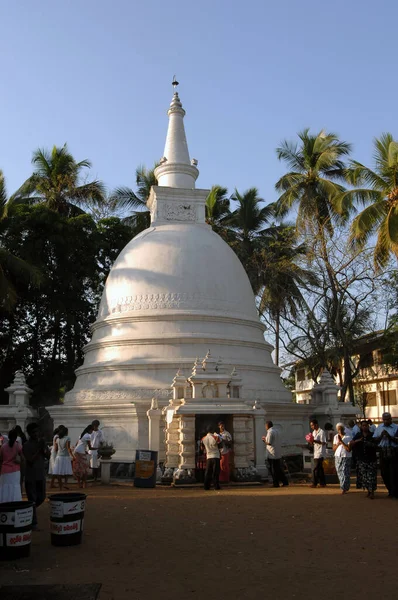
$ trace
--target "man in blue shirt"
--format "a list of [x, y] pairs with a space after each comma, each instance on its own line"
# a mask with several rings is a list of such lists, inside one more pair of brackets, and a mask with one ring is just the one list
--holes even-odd
[[385, 412], [382, 416], [383, 423], [378, 426], [374, 434], [374, 440], [377, 442], [380, 449], [380, 466], [382, 478], [390, 497], [398, 498], [398, 425], [392, 423], [391, 413]]

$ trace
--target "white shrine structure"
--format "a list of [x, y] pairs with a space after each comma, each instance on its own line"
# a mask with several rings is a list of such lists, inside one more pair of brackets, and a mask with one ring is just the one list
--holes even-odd
[[28, 424], [33, 421], [36, 421], [38, 417], [37, 412], [30, 404], [30, 398], [32, 391], [27, 385], [24, 373], [21, 371], [16, 371], [14, 380], [9, 387], [5, 389], [9, 397], [7, 405], [0, 405], [0, 433], [7, 433], [18, 424], [24, 432]]
[[159, 450], [159, 460], [166, 465], [166, 476], [188, 481], [194, 479], [196, 443], [208, 424], [222, 417], [234, 440], [234, 471], [236, 479], [245, 479], [266, 473], [263, 442], [265, 414], [281, 429], [285, 445], [301, 444], [308, 429], [308, 416], [314, 413], [314, 406], [293, 404], [291, 393], [284, 388], [280, 374], [271, 357], [272, 348], [264, 339], [264, 326], [259, 319], [251, 286], [243, 266], [233, 251], [205, 222], [205, 203], [209, 190], [194, 188], [198, 175], [197, 160], [190, 158], [184, 128], [185, 111], [176, 91], [168, 110], [169, 122], [164, 154], [155, 172], [159, 184], [152, 187], [148, 203], [151, 215], [151, 226], [130, 241], [116, 260], [107, 279], [97, 319], [92, 326], [92, 339], [86, 346], [84, 363], [76, 372], [77, 378], [73, 390], [67, 393], [63, 404], [48, 408], [55, 425], [66, 424], [73, 441], [95, 417], [100, 420], [106, 439], [113, 442], [117, 451], [111, 462], [133, 460], [136, 448]]

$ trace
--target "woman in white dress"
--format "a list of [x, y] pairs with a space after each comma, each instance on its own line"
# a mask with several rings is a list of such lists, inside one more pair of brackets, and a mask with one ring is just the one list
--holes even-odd
[[53, 469], [53, 476], [57, 477], [60, 491], [63, 489], [62, 477], [65, 481], [65, 488], [68, 489], [66, 486], [68, 476], [73, 475], [72, 464], [73, 456], [70, 445], [70, 439], [68, 436], [68, 430], [65, 426], [60, 426], [58, 432], [58, 436], [55, 443], [56, 449], [56, 456]]
[[91, 450], [91, 434], [93, 431], [93, 426], [90, 424], [82, 433], [78, 442], [74, 450], [73, 473], [77, 480], [80, 488], [85, 488], [87, 484], [86, 483], [89, 467], [89, 456], [88, 451]]
[[59, 429], [63, 426], [61, 425], [54, 430], [53, 435], [53, 443], [51, 448], [51, 452], [49, 462], [48, 474], [52, 476], [51, 481], [50, 488], [55, 488], [55, 481], [56, 477], [53, 472], [56, 455], [57, 454], [56, 447], [56, 442], [58, 438]]
[[15, 430], [10, 430], [8, 437], [8, 441], [4, 443], [0, 449], [0, 463], [1, 467], [0, 484], [0, 503], [13, 502], [17, 502], [22, 500], [20, 480], [20, 468], [23, 460], [22, 447], [16, 440], [18, 435]]

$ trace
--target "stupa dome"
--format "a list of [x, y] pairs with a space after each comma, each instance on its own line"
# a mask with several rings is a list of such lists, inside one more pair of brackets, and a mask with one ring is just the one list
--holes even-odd
[[106, 283], [99, 312], [99, 318], [108, 320], [131, 311], [133, 315], [144, 312], [177, 311], [215, 315], [231, 315], [241, 318], [258, 321], [253, 294], [248, 278], [240, 261], [228, 245], [207, 225], [176, 223], [149, 228], [134, 238], [121, 253], [113, 266]]

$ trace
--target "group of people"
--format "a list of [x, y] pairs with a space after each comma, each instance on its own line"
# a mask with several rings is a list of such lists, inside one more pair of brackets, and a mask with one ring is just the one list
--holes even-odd
[[2, 444], [0, 450], [0, 503], [22, 501], [22, 491], [24, 483], [27, 499], [33, 503], [33, 528], [37, 528], [37, 520], [36, 509], [44, 502], [46, 495], [46, 484], [45, 461], [49, 456], [49, 449], [40, 434], [39, 426], [35, 423], [30, 423], [26, 428], [28, 439], [18, 426], [11, 430], [7, 436], [2, 435]]
[[[357, 424], [349, 422], [348, 427], [341, 423], [336, 424], [337, 433], [333, 437], [333, 447], [335, 462], [335, 466], [342, 494], [346, 494], [350, 490], [351, 467], [354, 462], [357, 477], [356, 484], [357, 489], [366, 489], [368, 498], [373, 499], [377, 486], [377, 456], [379, 456], [381, 476], [391, 498], [398, 498], [398, 425], [394, 424], [390, 413], [386, 412], [382, 416], [382, 423], [376, 427], [369, 420], [364, 419]], [[326, 482], [323, 464], [326, 457], [327, 437], [325, 431], [320, 428], [318, 421], [314, 419], [310, 424], [312, 431], [306, 438], [308, 442], [313, 448], [313, 454], [314, 462], [312, 487], [326, 487]]]
[[206, 466], [204, 478], [204, 490], [210, 490], [212, 482], [215, 490], [220, 490], [220, 482], [228, 482], [230, 478], [230, 454], [232, 446], [232, 435], [226, 430], [224, 421], [220, 421], [218, 425], [219, 432], [214, 431], [214, 426], [210, 425], [207, 429], [207, 434], [201, 440], [201, 444], [206, 454]]
[[46, 497], [46, 460], [49, 459], [49, 472], [52, 476], [51, 488], [57, 479], [61, 490], [66, 486], [68, 477], [73, 474], [76, 478], [80, 487], [85, 487], [90, 465], [93, 471], [94, 479], [97, 479], [99, 467], [98, 450], [103, 439], [103, 434], [99, 428], [100, 422], [95, 419], [82, 433], [73, 449], [67, 428], [62, 425], [55, 430], [53, 440], [53, 446], [50, 450], [40, 431], [38, 423], [29, 423], [26, 429], [27, 438], [19, 426], [14, 427], [7, 435], [0, 435], [0, 503], [15, 502], [21, 501], [24, 485], [27, 498], [34, 505], [33, 528], [37, 528], [37, 517], [36, 510], [44, 501]]
[[49, 464], [49, 474], [52, 476], [51, 481], [51, 488], [54, 487], [56, 478], [61, 491], [66, 486], [68, 477], [72, 475], [75, 477], [80, 488], [85, 488], [87, 484], [87, 478], [90, 468], [92, 469], [94, 481], [98, 480], [99, 464], [98, 451], [101, 444], [104, 440], [102, 431], [99, 429], [100, 421], [94, 420], [91, 424], [86, 427], [80, 436], [75, 446], [72, 448], [70, 439], [68, 435], [68, 429], [62, 425], [56, 428], [54, 432]]
[[[211, 424], [207, 430], [207, 435], [201, 439], [201, 444], [206, 454], [206, 466], [204, 480], [204, 490], [210, 490], [212, 482], [215, 490], [220, 489], [220, 483], [229, 482], [230, 478], [230, 454], [232, 447], [232, 436], [225, 428], [225, 423], [221, 420], [218, 424], [219, 431], [215, 433], [214, 428]], [[267, 459], [273, 481], [273, 487], [280, 487], [280, 484], [285, 487], [289, 485], [288, 481], [283, 469], [282, 462], [282, 446], [279, 431], [273, 427], [272, 421], [266, 421], [266, 435], [262, 438], [266, 446]]]

